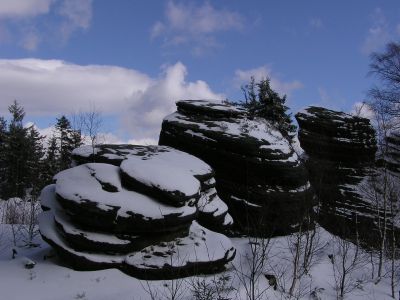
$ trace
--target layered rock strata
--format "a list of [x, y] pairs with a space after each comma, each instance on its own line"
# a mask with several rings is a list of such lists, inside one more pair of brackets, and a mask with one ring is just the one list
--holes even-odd
[[395, 175], [396, 176], [400, 176], [400, 132], [398, 131], [394, 132], [387, 137], [387, 148], [388, 146], [386, 161], [388, 169], [392, 171]]
[[[181, 184], [182, 189], [188, 189], [188, 181], [193, 180], [192, 184], [197, 185], [197, 180], [200, 184], [200, 192], [195, 196], [198, 216], [195, 218], [201, 225], [215, 231], [223, 233], [229, 231], [234, 221], [228, 212], [228, 207], [219, 197], [215, 189], [216, 183], [213, 169], [202, 161], [192, 156], [165, 146], [118, 145], [109, 145], [97, 145], [94, 150], [91, 146], [83, 146], [78, 148], [73, 151], [73, 158], [76, 165], [92, 162], [100, 162], [110, 164], [117, 166], [121, 166], [121, 173], [122, 183], [140, 192], [148, 193], [155, 197], [159, 196], [162, 201], [166, 201], [171, 205], [178, 205], [173, 200], [179, 202], [179, 197], [173, 189], [168, 195], [168, 190], [163, 191], [158, 188], [156, 182], [151, 182], [161, 177], [173, 179], [174, 184]], [[139, 164], [146, 164], [145, 171], [144, 171], [135, 178], [142, 178], [145, 172], [149, 172], [149, 158], [152, 162], [153, 169], [148, 177], [155, 176], [145, 181], [140, 182], [127, 174], [129, 172], [138, 172], [134, 169]], [[173, 174], [169, 171], [163, 171], [162, 166], [171, 162], [186, 172], [181, 174], [182, 178], [177, 178], [178, 174]], [[136, 164], [130, 171], [126, 171], [128, 164]], [[158, 156], [151, 155], [154, 153], [162, 153], [163, 160]], [[125, 160], [130, 156], [129, 163]], [[181, 199], [187, 199], [187, 195]]]
[[159, 144], [173, 147], [199, 157], [207, 163], [215, 170], [216, 186], [218, 194], [227, 205], [236, 225], [235, 229], [240, 233], [249, 234], [274, 235], [291, 233], [301, 221], [304, 213], [309, 211], [312, 204], [313, 195], [309, 184], [307, 171], [288, 141], [267, 121], [260, 119], [249, 119], [245, 110], [239, 108], [232, 105], [218, 103], [202, 100], [185, 100], [177, 102], [177, 112], [164, 118], [160, 135]]
[[[196, 158], [185, 153], [166, 147], [131, 147], [125, 147], [124, 158], [120, 160], [111, 159], [119, 166], [105, 163], [85, 163], [58, 173], [54, 178], [56, 183], [45, 187], [39, 197], [44, 211], [39, 218], [39, 226], [42, 237], [53, 246], [66, 263], [79, 270], [91, 270], [109, 268], [117, 268], [135, 277], [146, 279], [168, 279], [204, 273], [211, 273], [223, 270], [226, 264], [234, 258], [235, 251], [227, 236], [206, 229], [198, 223], [198, 204], [205, 195], [202, 191], [203, 185], [212, 190], [208, 185], [214, 173], [208, 165]], [[75, 154], [84, 158], [85, 149], [78, 149]], [[203, 184], [196, 178], [203, 178], [207, 184]], [[227, 217], [226, 209], [222, 214]]]
[[295, 115], [299, 125], [299, 141], [308, 156], [307, 164], [310, 174], [310, 179], [321, 204], [321, 208], [319, 221], [325, 228], [334, 233], [349, 238], [359, 238], [367, 245], [373, 246], [379, 239], [379, 224], [383, 224], [383, 214], [379, 203], [375, 203], [371, 183], [378, 175], [380, 171], [375, 166], [375, 154], [377, 150], [375, 132], [368, 119], [358, 117], [319, 107], [309, 107]]

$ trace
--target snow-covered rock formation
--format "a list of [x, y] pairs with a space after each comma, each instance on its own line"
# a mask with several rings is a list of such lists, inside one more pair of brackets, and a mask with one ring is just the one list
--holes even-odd
[[[179, 202], [186, 201], [187, 197], [183, 193], [179, 199], [179, 187], [186, 190], [194, 187], [198, 189], [198, 185], [200, 182], [200, 191], [196, 191], [195, 199], [198, 214], [196, 218], [200, 224], [212, 230], [223, 233], [231, 227], [233, 223], [232, 218], [228, 212], [228, 207], [219, 197], [215, 188], [216, 182], [214, 178], [214, 172], [211, 167], [199, 159], [193, 156], [165, 146], [118, 145], [97, 145], [94, 150], [89, 146], [83, 146], [73, 151], [73, 158], [76, 165], [92, 162], [97, 162], [111, 164], [117, 166], [121, 166], [121, 171], [122, 183], [130, 188], [143, 193], [147, 193], [164, 201], [171, 205], [179, 205]], [[138, 170], [128, 170], [127, 165], [133, 165], [137, 168], [137, 164], [145, 164], [135, 179], [127, 174], [130, 172], [134, 174]], [[171, 164], [176, 168], [180, 168], [182, 173], [173, 172], [167, 164]], [[129, 162], [125, 159], [130, 156]], [[161, 185], [165, 190], [160, 189]], [[171, 188], [171, 184], [176, 186]]]
[[288, 141], [270, 124], [264, 120], [247, 118], [246, 111], [232, 105], [218, 103], [202, 100], [185, 100], [177, 102], [177, 112], [164, 118], [160, 135], [159, 144], [173, 147], [199, 157], [210, 165], [215, 171], [216, 185], [219, 197], [227, 204], [236, 224], [236, 228], [239, 232], [247, 234], [286, 234], [295, 230], [296, 225], [301, 221], [304, 212], [310, 209], [313, 197], [308, 179], [307, 171]]
[[[102, 145], [94, 150], [87, 147], [78, 148], [74, 153], [75, 159], [82, 164], [59, 173], [54, 177], [55, 183], [43, 189], [40, 198], [44, 212], [39, 219], [40, 232], [43, 238], [55, 248], [64, 261], [76, 269], [87, 270], [110, 268], [117, 268], [135, 277], [149, 279], [166, 279], [204, 273], [210, 273], [223, 270], [226, 264], [234, 258], [235, 250], [226, 236], [209, 230], [202, 226], [198, 222], [226, 227], [231, 221], [225, 205], [218, 205], [218, 196], [211, 197], [213, 186], [213, 171], [208, 165], [193, 156], [168, 147], [152, 146], [114, 146]], [[99, 158], [103, 163], [82, 163]], [[198, 213], [203, 209], [206, 218], [201, 218]]]
[[307, 164], [310, 174], [310, 179], [318, 197], [321, 203], [321, 210], [319, 222], [327, 229], [332, 232], [348, 238], [353, 237], [359, 234], [361, 239], [369, 245], [374, 240], [379, 219], [376, 208], [364, 194], [367, 188], [367, 177], [374, 172], [375, 154], [377, 149], [375, 137], [375, 132], [368, 119], [349, 115], [342, 112], [334, 111], [319, 107], [309, 107], [295, 115], [299, 125], [299, 141], [308, 156]]

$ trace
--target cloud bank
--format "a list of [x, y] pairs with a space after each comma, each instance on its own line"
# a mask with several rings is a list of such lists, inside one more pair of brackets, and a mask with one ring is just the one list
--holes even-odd
[[68, 114], [79, 110], [84, 111], [93, 105], [105, 115], [116, 116], [121, 125], [121, 131], [130, 133], [133, 138], [142, 140], [149, 139], [157, 139], [163, 117], [175, 110], [175, 101], [184, 98], [224, 99], [224, 95], [212, 91], [206, 82], [201, 80], [186, 82], [187, 68], [180, 62], [163, 67], [158, 77], [153, 78], [136, 70], [113, 66], [99, 65], [80, 65], [68, 63], [60, 60], [23, 59], [10, 60], [1, 59], [0, 65], [0, 115], [7, 115], [7, 109], [11, 102], [15, 99], [21, 103], [28, 115], [45, 116], [58, 116], [62, 114]]

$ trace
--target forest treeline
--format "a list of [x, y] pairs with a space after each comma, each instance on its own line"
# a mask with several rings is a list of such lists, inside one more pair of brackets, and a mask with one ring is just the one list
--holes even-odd
[[24, 126], [25, 110], [16, 100], [7, 108], [10, 115], [8, 119], [0, 115], [0, 199], [7, 199], [12, 197], [31, 198], [36, 199], [43, 187], [52, 182], [52, 178], [56, 173], [69, 167], [71, 163], [71, 154], [73, 149], [82, 145], [83, 141], [81, 130], [73, 129], [70, 120], [64, 115], [57, 118], [52, 135], [49, 137], [42, 136], [34, 125]]

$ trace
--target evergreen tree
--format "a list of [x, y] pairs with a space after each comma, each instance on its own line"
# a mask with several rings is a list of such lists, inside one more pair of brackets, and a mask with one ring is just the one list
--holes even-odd
[[11, 119], [7, 130], [5, 119], [0, 118], [0, 165], [2, 170], [0, 196], [5, 199], [12, 197], [19, 197], [23, 198], [28, 191], [33, 196], [37, 196], [43, 186], [42, 177], [44, 167], [42, 159], [44, 154], [42, 142], [43, 138], [35, 128], [34, 125], [24, 129], [23, 122], [25, 115], [24, 109], [15, 100], [9, 108]]
[[55, 174], [60, 170], [58, 157], [59, 157], [57, 142], [57, 138], [53, 135], [48, 141], [48, 146], [45, 157], [44, 162], [45, 169], [43, 171], [43, 181], [45, 185], [50, 184], [51, 184], [53, 180], [52, 179]]
[[6, 163], [5, 168], [5, 178], [4, 187], [2, 190], [2, 198], [16, 197], [20, 197], [24, 196], [26, 185], [26, 177], [27, 169], [26, 162], [28, 154], [27, 143], [27, 129], [23, 127], [23, 123], [22, 122], [25, 115], [24, 109], [15, 101], [9, 108], [12, 118], [8, 128], [8, 132], [6, 136], [5, 149], [5, 154], [4, 154]]
[[69, 168], [71, 163], [71, 153], [75, 146], [76, 142], [76, 136], [74, 140], [74, 135], [71, 126], [70, 122], [64, 115], [57, 119], [56, 129], [58, 134], [59, 142], [59, 169], [62, 170]]
[[43, 181], [45, 184], [49, 184], [53, 182], [53, 176], [60, 171], [69, 168], [71, 164], [71, 156], [73, 149], [77, 148], [83, 144], [80, 130], [75, 130], [71, 128], [71, 124], [67, 117], [63, 115], [59, 118], [57, 120], [55, 127], [55, 132], [52, 137], [48, 141], [48, 146], [45, 157], [43, 162], [46, 167], [43, 171]]
[[31, 195], [36, 198], [39, 194], [45, 183], [44, 173], [45, 171], [45, 165], [43, 159], [44, 154], [43, 141], [44, 137], [40, 135], [36, 129], [33, 125], [28, 128], [27, 137], [27, 146], [28, 154], [26, 163], [27, 167], [27, 175], [26, 173], [27, 181], [27, 187], [31, 188]]
[[6, 148], [7, 128], [7, 123], [3, 117], [0, 117], [0, 197], [4, 189], [6, 170], [6, 159], [5, 154]]
[[76, 130], [72, 129], [71, 132], [71, 138], [73, 149], [80, 147], [83, 143], [82, 135], [80, 130]]
[[241, 88], [245, 97], [245, 101], [240, 104], [249, 111], [250, 117], [260, 117], [269, 121], [281, 132], [283, 136], [291, 141], [295, 135], [296, 127], [291, 121], [291, 114], [287, 114], [288, 108], [285, 104], [286, 100], [286, 94], [282, 97], [270, 87], [270, 79], [263, 79], [256, 83], [254, 77], [251, 77], [250, 83]]

